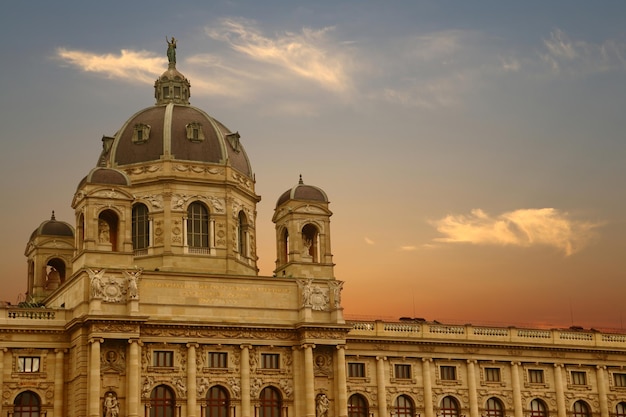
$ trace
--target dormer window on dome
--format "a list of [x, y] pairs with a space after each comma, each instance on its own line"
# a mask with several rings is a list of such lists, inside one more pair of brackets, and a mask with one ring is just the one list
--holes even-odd
[[226, 138], [229, 142], [234, 151], [239, 152], [240, 152], [240, 143], [239, 138], [240, 140], [240, 135], [237, 130], [237, 132], [232, 133], [225, 135]]
[[133, 143], [139, 144], [147, 142], [149, 138], [151, 126], [146, 124], [140, 123], [134, 125], [134, 127], [132, 139]]
[[202, 124], [198, 122], [193, 122], [186, 125], [186, 129], [187, 139], [193, 142], [202, 142], [205, 138], [202, 128]]

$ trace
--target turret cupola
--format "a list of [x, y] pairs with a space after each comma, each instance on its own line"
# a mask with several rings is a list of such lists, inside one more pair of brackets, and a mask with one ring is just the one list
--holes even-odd
[[168, 68], [155, 82], [155, 96], [157, 105], [172, 103], [189, 105], [190, 83], [186, 77], [176, 69], [176, 39], [173, 37], [167, 41], [168, 45], [167, 54], [169, 63]]

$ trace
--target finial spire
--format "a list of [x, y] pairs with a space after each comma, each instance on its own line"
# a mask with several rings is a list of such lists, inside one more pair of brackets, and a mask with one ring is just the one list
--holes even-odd
[[305, 184], [303, 182], [302, 174], [300, 174], [299, 177], [299, 184], [301, 185]]
[[55, 215], [54, 209], [53, 211], [52, 209], [51, 220], [56, 220]]

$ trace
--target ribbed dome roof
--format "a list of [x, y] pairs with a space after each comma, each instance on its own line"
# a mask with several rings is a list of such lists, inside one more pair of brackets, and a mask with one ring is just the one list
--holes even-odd
[[116, 168], [134, 164], [171, 159], [175, 160], [228, 165], [252, 179], [252, 169], [245, 151], [239, 140], [240, 136], [238, 132], [233, 132], [218, 121], [200, 109], [189, 104], [190, 90], [190, 82], [176, 69], [175, 57], [170, 62], [168, 68], [154, 83], [156, 104], [141, 110], [128, 119], [110, 142], [106, 143], [99, 165]]
[[299, 183], [290, 189], [284, 192], [279, 198], [276, 204], [277, 207], [289, 200], [297, 200], [312, 201], [328, 203], [329, 201], [327, 195], [321, 188], [303, 183], [302, 176], [300, 176]]
[[41, 223], [39, 227], [33, 231], [31, 235], [31, 239], [37, 236], [53, 236], [74, 237], [74, 230], [72, 226], [65, 222], [57, 221], [53, 210], [50, 220], [45, 221]]

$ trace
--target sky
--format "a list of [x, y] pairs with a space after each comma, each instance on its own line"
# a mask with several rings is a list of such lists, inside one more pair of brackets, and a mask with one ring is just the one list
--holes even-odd
[[31, 232], [55, 212], [57, 220], [75, 224], [70, 204], [79, 181], [96, 165], [103, 135], [113, 135], [133, 113], [154, 104], [153, 81], [167, 68], [166, 37], [177, 38], [177, 67], [191, 82], [191, 102], [240, 134], [254, 170], [258, 195], [257, 248], [261, 275], [271, 275], [276, 257], [274, 225], [271, 220], [277, 197], [302, 179], [325, 190], [331, 202], [331, 236], [336, 278], [345, 282], [342, 297], [346, 318], [394, 320], [403, 316], [453, 323], [555, 327], [580, 326], [601, 329], [625, 329], [626, 312], [626, 195], [623, 184], [626, 177], [626, 3], [622, 1], [381, 1], [123, 1], [68, 1], [12, 1], [3, 6], [0, 22], [2, 69], [0, 73], [0, 190], [2, 194], [0, 229], [0, 299], [15, 303], [26, 288], [26, 244]]

